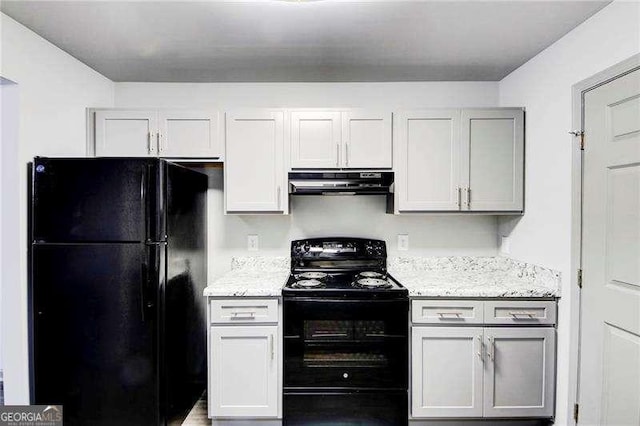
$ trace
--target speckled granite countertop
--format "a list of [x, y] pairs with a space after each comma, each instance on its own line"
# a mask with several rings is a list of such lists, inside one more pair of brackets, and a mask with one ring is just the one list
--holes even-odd
[[[536, 298], [560, 296], [560, 272], [502, 257], [476, 257], [457, 256], [453, 257], [408, 257], [388, 258], [388, 270], [397, 280], [409, 290], [410, 297], [509, 297]], [[277, 297], [281, 295], [281, 290], [289, 274], [290, 268], [289, 259], [284, 257], [238, 257], [232, 259], [232, 269], [205, 289], [204, 295], [224, 297], [249, 296]]]
[[253, 296], [272, 297], [281, 296], [281, 291], [290, 273], [290, 259], [283, 257], [234, 257], [232, 261], [231, 270], [204, 289], [204, 296], [212, 296], [227, 297], [242, 296], [249, 297]]
[[531, 298], [560, 296], [560, 272], [504, 257], [477, 257], [455, 256], [457, 257], [391, 258], [387, 261], [389, 273], [408, 289], [410, 296], [437, 297], [516, 297]]

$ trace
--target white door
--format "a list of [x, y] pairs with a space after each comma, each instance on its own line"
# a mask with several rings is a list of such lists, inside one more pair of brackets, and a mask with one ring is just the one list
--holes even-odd
[[344, 168], [392, 168], [392, 138], [391, 113], [386, 111], [352, 111], [342, 113], [342, 122], [343, 164]]
[[226, 212], [240, 212], [280, 212], [285, 210], [284, 171], [283, 159], [284, 144], [283, 113], [278, 111], [256, 110], [232, 113], [227, 113], [226, 124], [225, 173], [225, 186]]
[[209, 111], [183, 110], [159, 111], [159, 153], [161, 157], [184, 158], [208, 158], [221, 157], [221, 149], [219, 141], [219, 134], [218, 113]]
[[397, 136], [394, 141], [394, 168], [396, 172], [396, 191], [399, 211], [459, 211], [459, 191], [460, 143], [459, 133], [460, 125], [460, 110], [425, 110], [398, 113]]
[[277, 326], [222, 326], [220, 327], [211, 327], [210, 338], [210, 393], [210, 405], [209, 413], [213, 417], [277, 417], [278, 387]]
[[551, 327], [539, 327], [533, 328], [519, 327], [493, 328], [485, 328], [486, 372], [484, 383], [484, 417], [549, 417], [553, 416], [555, 380], [555, 329]]
[[583, 160], [583, 267], [581, 355], [579, 424], [594, 425], [638, 426], [640, 422], [640, 69], [587, 92], [584, 96], [584, 116], [585, 146]]
[[463, 210], [480, 211], [523, 211], [524, 156], [524, 111], [518, 107], [511, 109], [462, 109], [462, 162]]
[[412, 417], [482, 417], [482, 379], [483, 375], [482, 344], [483, 329], [479, 327], [412, 327]]
[[292, 111], [291, 116], [291, 168], [336, 168], [341, 167], [341, 137], [340, 112], [304, 111]]
[[95, 155], [103, 157], [139, 157], [156, 156], [158, 152], [157, 139], [157, 111], [145, 110], [102, 110], [95, 113]]

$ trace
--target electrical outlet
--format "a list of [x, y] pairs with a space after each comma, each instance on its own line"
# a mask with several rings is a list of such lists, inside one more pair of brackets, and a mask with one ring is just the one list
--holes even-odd
[[397, 238], [397, 249], [400, 251], [407, 251], [409, 248], [409, 238], [408, 234], [398, 234]]
[[259, 239], [258, 235], [248, 235], [247, 238], [247, 247], [248, 251], [258, 251], [259, 247]]
[[503, 254], [510, 254], [510, 238], [507, 236], [501, 236], [500, 245], [500, 253]]

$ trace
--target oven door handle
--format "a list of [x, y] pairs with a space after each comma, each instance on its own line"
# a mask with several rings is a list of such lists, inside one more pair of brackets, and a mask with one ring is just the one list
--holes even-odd
[[318, 333], [316, 334], [312, 334], [312, 338], [332, 337], [348, 337], [348, 334], [346, 333]]
[[301, 335], [285, 335], [284, 338], [287, 339], [300, 339], [301, 337]]

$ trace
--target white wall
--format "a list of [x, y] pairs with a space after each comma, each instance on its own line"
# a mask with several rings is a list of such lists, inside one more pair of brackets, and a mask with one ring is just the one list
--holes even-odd
[[[288, 255], [290, 240], [312, 236], [338, 235], [375, 237], [386, 240], [392, 256], [395, 252], [397, 234], [409, 234], [410, 250], [403, 254], [414, 255], [497, 255], [497, 219], [490, 216], [395, 216], [385, 214], [384, 198], [380, 196], [364, 197], [293, 197], [292, 202], [292, 216], [223, 216], [222, 171], [210, 171], [209, 212], [209, 278], [213, 279], [229, 269], [231, 255]], [[498, 87], [496, 82], [425, 82], [417, 83], [240, 83], [225, 84], [192, 83], [115, 83], [115, 106], [120, 107], [230, 108], [237, 107], [377, 107], [393, 109], [408, 108], [470, 106], [497, 106]], [[247, 234], [257, 234], [260, 239], [260, 251], [254, 254], [246, 251]]]
[[18, 206], [11, 211], [4, 205], [2, 224], [19, 230], [12, 241], [6, 241], [7, 233], [3, 237], [4, 247], [12, 247], [19, 255], [19, 263], [3, 264], [3, 269], [13, 266], [20, 279], [2, 283], [4, 311], [11, 306], [10, 327], [4, 328], [5, 404], [28, 404], [27, 312], [26, 308], [27, 286], [27, 233], [26, 164], [34, 155], [51, 156], [84, 156], [86, 144], [85, 109], [89, 106], [111, 106], [113, 102], [113, 83], [4, 14], [0, 14], [0, 29], [1, 51], [0, 76], [17, 83], [19, 94], [19, 162], [17, 171], [19, 179], [13, 183], [19, 190]]
[[18, 228], [11, 222], [16, 220], [18, 213], [19, 188], [15, 184], [18, 179], [18, 131], [19, 119], [18, 115], [19, 103], [18, 88], [16, 84], [0, 77], [0, 192], [2, 196], [0, 200], [0, 334], [0, 370], [4, 370], [4, 352], [7, 348], [3, 343], [3, 337], [11, 326], [15, 307], [10, 306], [4, 307], [2, 282], [20, 282], [19, 271], [15, 266], [19, 263], [19, 252], [10, 244], [17, 240]]
[[526, 214], [517, 221], [501, 220], [500, 233], [510, 236], [511, 256], [521, 260], [553, 268], [562, 271], [563, 280], [559, 314], [557, 424], [573, 424], [571, 412], [575, 397], [577, 330], [577, 291], [572, 288], [569, 278], [571, 272], [571, 150], [576, 148], [576, 142], [568, 133], [572, 128], [572, 86], [598, 72], [640, 52], [640, 3], [617, 1], [608, 6], [502, 80], [500, 84], [500, 105], [524, 105], [526, 109]]

